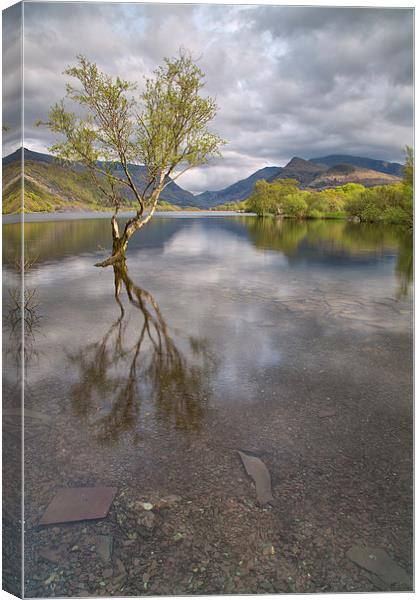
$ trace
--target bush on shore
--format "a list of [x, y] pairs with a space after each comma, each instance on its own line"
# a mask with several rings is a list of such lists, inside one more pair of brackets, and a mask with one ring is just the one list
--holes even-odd
[[240, 206], [260, 216], [281, 216], [287, 218], [307, 218], [311, 219], [328, 218], [340, 218], [353, 217], [362, 222], [382, 222], [400, 224], [411, 228], [413, 224], [413, 154], [412, 149], [407, 147], [403, 181], [395, 184], [378, 186], [367, 188], [361, 184], [349, 183], [335, 188], [316, 191], [308, 191], [300, 190], [298, 182], [292, 179], [279, 179], [270, 183], [264, 180], [257, 181], [253, 193], [246, 202], [242, 202]]

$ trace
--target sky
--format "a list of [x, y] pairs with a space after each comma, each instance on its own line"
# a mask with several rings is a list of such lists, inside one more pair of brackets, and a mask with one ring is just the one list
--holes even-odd
[[[84, 54], [106, 72], [138, 83], [139, 90], [165, 56], [175, 56], [181, 48], [187, 48], [207, 76], [203, 94], [215, 97], [220, 110], [209, 127], [228, 141], [220, 158], [212, 160], [209, 165], [191, 170], [179, 178], [177, 184], [194, 193], [223, 188], [266, 166], [283, 166], [294, 156], [310, 158], [340, 153], [403, 162], [405, 144], [413, 145], [413, 13], [410, 9], [305, 7], [249, 5], [207, 5], [75, 3], [51, 3], [32, 2], [24, 4], [24, 33], [25, 147], [44, 153], [54, 139], [49, 131], [35, 126], [36, 120], [46, 118], [49, 106], [65, 95], [66, 78], [62, 70], [75, 62], [76, 54]], [[3, 156], [18, 148], [17, 121], [19, 86], [6, 77], [3, 86], [3, 120], [11, 126], [4, 137]], [[12, 25], [18, 14], [12, 10], [2, 26], [5, 65], [19, 64], [19, 44]]]

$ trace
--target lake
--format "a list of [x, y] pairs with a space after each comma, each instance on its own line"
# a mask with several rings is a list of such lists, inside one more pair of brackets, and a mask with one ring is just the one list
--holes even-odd
[[[27, 597], [155, 594], [374, 591], [378, 586], [345, 556], [352, 545], [384, 548], [408, 573], [412, 574], [412, 236], [395, 227], [335, 221], [284, 221], [248, 216], [158, 215], [130, 241], [126, 269], [96, 268], [92, 264], [106, 257], [112, 242], [108, 218], [37, 220], [25, 224], [27, 311], [25, 362], [25, 537]], [[10, 333], [18, 331], [13, 298], [20, 281], [16, 269], [20, 224], [3, 223], [4, 286], [4, 388], [6, 414], [13, 434], [13, 417], [19, 397], [19, 345]], [[102, 485], [119, 488], [107, 519], [41, 528], [38, 522], [58, 488]], [[259, 508], [253, 486], [240, 461], [237, 450], [259, 457], [271, 473], [274, 505]], [[98, 550], [105, 539], [112, 547], [107, 559]], [[153, 504], [153, 512], [142, 508], [138, 502]]]

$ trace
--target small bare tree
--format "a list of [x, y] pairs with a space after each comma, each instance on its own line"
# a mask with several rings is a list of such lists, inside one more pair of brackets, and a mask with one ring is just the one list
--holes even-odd
[[[200, 96], [200, 91], [204, 85], [204, 75], [187, 52], [180, 52], [179, 57], [173, 59], [165, 58], [163, 65], [156, 69], [152, 78], [146, 79], [145, 87], [138, 100], [129, 95], [137, 88], [133, 83], [101, 73], [96, 64], [79, 55], [77, 66], [67, 68], [64, 73], [77, 80], [77, 88], [68, 83], [66, 97], [81, 107], [82, 117], [67, 111], [63, 100], [55, 104], [49, 111], [47, 126], [54, 132], [64, 137], [48, 149], [57, 157], [72, 164], [79, 163], [87, 169], [108, 205], [115, 207], [111, 221], [113, 240], [112, 256], [96, 266], [108, 266], [124, 258], [128, 242], [132, 235], [152, 218], [163, 189], [192, 167], [207, 163], [211, 157], [217, 156], [224, 141], [217, 135], [209, 131], [207, 126], [216, 114], [217, 108], [214, 98]], [[121, 232], [117, 217], [118, 212], [125, 203], [125, 192], [135, 197], [137, 207], [136, 215], [127, 221]], [[129, 164], [144, 165], [146, 176], [141, 186], [136, 181]]]

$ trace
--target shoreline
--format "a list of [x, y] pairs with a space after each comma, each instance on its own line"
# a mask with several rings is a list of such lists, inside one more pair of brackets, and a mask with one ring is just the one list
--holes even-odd
[[[68, 211], [56, 212], [13, 213], [2, 215], [2, 221], [3, 225], [10, 224], [16, 224], [22, 222], [59, 221], [63, 220], [81, 220], [98, 218], [103, 219], [110, 217], [111, 211]], [[179, 211], [159, 211], [155, 213], [154, 218], [197, 218], [218, 217], [255, 216], [255, 213], [241, 213], [233, 211], [198, 210], [181, 210]], [[135, 211], [127, 211], [119, 213], [119, 217], [123, 218], [128, 218], [135, 215]]]

